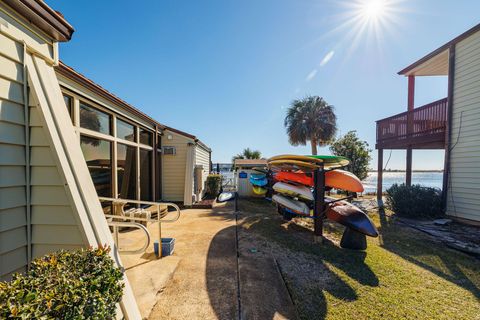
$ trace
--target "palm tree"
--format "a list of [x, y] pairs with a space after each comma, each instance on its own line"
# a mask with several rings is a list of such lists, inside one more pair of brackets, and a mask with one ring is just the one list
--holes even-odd
[[307, 141], [310, 141], [313, 156], [317, 154], [317, 146], [324, 146], [334, 139], [337, 130], [336, 121], [336, 117], [333, 106], [328, 104], [324, 99], [318, 96], [309, 96], [302, 99], [298, 99], [293, 101], [288, 109], [284, 122], [290, 143], [295, 146], [300, 145], [306, 145]]
[[249, 148], [245, 148], [242, 152], [242, 153], [235, 155], [232, 159], [232, 161], [233, 163], [235, 159], [260, 159], [261, 157], [261, 152], [257, 150], [252, 150]]

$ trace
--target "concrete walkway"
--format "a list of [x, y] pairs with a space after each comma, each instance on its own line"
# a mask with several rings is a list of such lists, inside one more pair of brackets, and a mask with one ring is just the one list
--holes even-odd
[[[158, 301], [148, 319], [287, 319], [296, 319], [295, 310], [273, 258], [269, 256], [249, 254], [248, 243], [243, 244], [241, 227], [237, 228], [235, 215], [230, 205], [213, 208], [213, 210], [184, 210], [180, 221], [171, 225], [165, 225], [163, 236], [176, 238], [175, 256], [180, 260], [173, 276], [164, 289], [157, 297]], [[237, 250], [237, 237], [240, 242]]]

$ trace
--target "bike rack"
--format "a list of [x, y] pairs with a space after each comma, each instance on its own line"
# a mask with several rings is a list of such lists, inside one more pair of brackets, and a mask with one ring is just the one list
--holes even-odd
[[[160, 259], [162, 255], [161, 251], [162, 239], [161, 223], [171, 223], [175, 222], [180, 218], [181, 212], [180, 208], [176, 204], [167, 202], [157, 202], [123, 199], [117, 198], [99, 197], [100, 202], [111, 202], [114, 208], [114, 214], [105, 214], [105, 217], [111, 219], [108, 223], [110, 226], [114, 227], [114, 239], [116, 245], [119, 246], [118, 241], [118, 224], [132, 224], [130, 225], [122, 225], [122, 226], [139, 228], [138, 225], [142, 226], [141, 229], [145, 231], [148, 238], [148, 243], [141, 252], [136, 252], [139, 250], [130, 250], [136, 253], [128, 253], [131, 251], [123, 251], [123, 253], [132, 254], [144, 252], [150, 243], [150, 233], [147, 228], [138, 222], [147, 222], [158, 223], [159, 233], [158, 231], [159, 251]], [[157, 208], [157, 219], [149, 218], [126, 216], [125, 214], [124, 207], [127, 203], [153, 206]], [[177, 214], [172, 218], [168, 219], [164, 219], [168, 214], [168, 207], [174, 208]], [[160, 208], [166, 206], [167, 208], [166, 213], [162, 216]], [[115, 219], [128, 220], [123, 222], [113, 221]], [[115, 230], [116, 225], [116, 232]]]

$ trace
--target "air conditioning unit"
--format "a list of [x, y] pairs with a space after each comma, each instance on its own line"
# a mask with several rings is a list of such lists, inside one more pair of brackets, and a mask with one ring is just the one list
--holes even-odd
[[163, 155], [176, 155], [176, 147], [172, 146], [163, 146]]

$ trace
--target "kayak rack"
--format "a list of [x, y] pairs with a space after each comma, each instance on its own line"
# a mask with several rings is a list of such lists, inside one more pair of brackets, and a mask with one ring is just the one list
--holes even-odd
[[[329, 205], [340, 201], [353, 199], [353, 195], [327, 202], [325, 200], [325, 193], [326, 189], [325, 180], [325, 172], [333, 170], [333, 168], [326, 169], [324, 163], [318, 163], [316, 168], [312, 170], [314, 180], [313, 185], [314, 190], [313, 194], [314, 198], [313, 205], [313, 217], [312, 217], [314, 224], [314, 242], [319, 243], [323, 243], [323, 231], [324, 219], [326, 219], [326, 213]], [[364, 250], [367, 248], [366, 235], [350, 228], [346, 227], [341, 240], [340, 244], [342, 248], [357, 250]], [[273, 172], [270, 168], [266, 174], [268, 179], [267, 190], [268, 188], [267, 198], [271, 198], [273, 193]], [[285, 218], [285, 211], [283, 211], [284, 215]]]
[[[124, 254], [137, 254], [145, 252], [149, 246], [151, 241], [151, 235], [146, 226], [149, 222], [158, 224], [158, 242], [160, 247], [162, 243], [162, 223], [171, 223], [175, 222], [180, 218], [181, 210], [176, 204], [167, 202], [156, 202], [105, 197], [99, 197], [100, 202], [111, 202], [113, 211], [113, 214], [105, 214], [108, 225], [113, 228], [113, 236], [115, 245], [119, 248], [119, 227], [130, 227], [142, 230], [144, 232], [146, 241], [142, 247], [136, 250], [126, 250], [118, 251]], [[168, 208], [173, 208], [175, 212], [175, 216], [171, 218], [166, 218], [169, 213]], [[129, 203], [136, 205], [136, 207], [125, 210], [125, 205]], [[163, 257], [161, 248], [159, 251], [159, 258]], [[153, 218], [151, 214], [157, 212], [157, 217]]]

